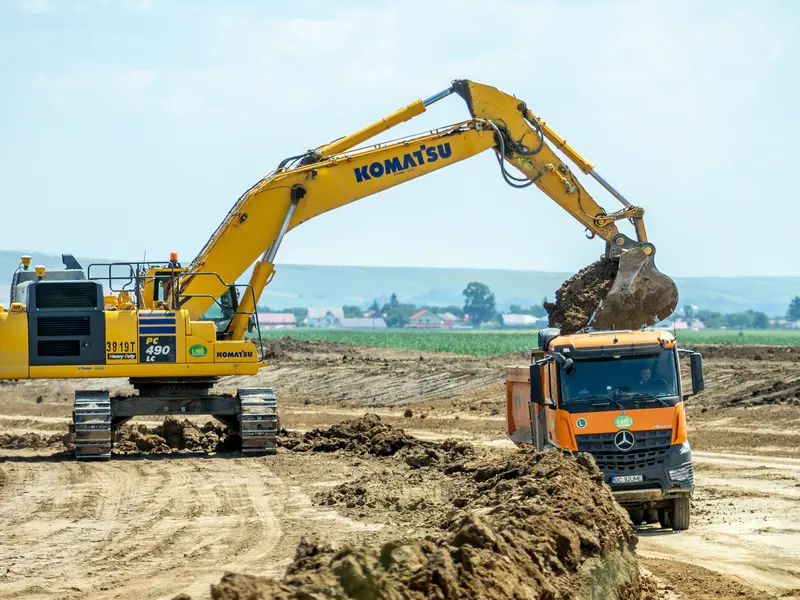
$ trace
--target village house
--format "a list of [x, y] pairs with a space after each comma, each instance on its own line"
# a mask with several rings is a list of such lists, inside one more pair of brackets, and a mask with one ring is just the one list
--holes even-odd
[[307, 310], [307, 316], [303, 323], [304, 326], [309, 327], [334, 328], [342, 326], [341, 321], [345, 318], [342, 307], [328, 306], [330, 307], [320, 307], [310, 306]]
[[351, 329], [383, 329], [387, 328], [386, 322], [383, 318], [379, 317], [377, 318], [343, 318], [340, 322], [342, 328]]
[[409, 318], [409, 323], [404, 327], [421, 329], [430, 328], [449, 328], [459, 321], [458, 317], [449, 313], [441, 314], [434, 313], [426, 309], [422, 309]]
[[678, 330], [699, 330], [706, 329], [706, 325], [701, 321], [697, 319], [692, 319], [689, 321], [679, 318], [675, 318], [669, 326], [669, 327]]
[[537, 328], [539, 324], [537, 318], [531, 315], [523, 314], [502, 314], [502, 324], [503, 328], [532, 329]]
[[296, 328], [296, 319], [294, 314], [290, 313], [258, 313], [258, 323], [260, 328], [274, 329], [283, 328]]

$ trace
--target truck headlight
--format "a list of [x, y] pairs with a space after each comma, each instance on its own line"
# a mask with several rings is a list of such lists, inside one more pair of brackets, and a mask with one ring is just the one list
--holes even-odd
[[693, 473], [693, 467], [691, 463], [679, 467], [673, 468], [668, 470], [669, 480], [676, 482], [681, 482], [686, 481], [692, 477]]

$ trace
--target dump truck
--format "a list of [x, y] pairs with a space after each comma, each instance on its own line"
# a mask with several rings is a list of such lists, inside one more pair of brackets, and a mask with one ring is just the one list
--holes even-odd
[[[619, 504], [627, 510], [634, 525], [658, 522], [663, 529], [687, 530], [690, 522], [690, 498], [694, 488], [694, 472], [684, 407], [688, 397], [705, 389], [701, 353], [678, 348], [675, 337], [667, 331], [656, 329], [617, 331], [596, 331], [567, 335], [553, 328], [540, 330], [530, 366], [508, 368], [506, 378], [507, 405], [506, 416], [506, 433], [516, 445], [544, 450], [553, 448], [591, 454]], [[680, 367], [682, 357], [688, 355], [690, 382], [684, 380]]]

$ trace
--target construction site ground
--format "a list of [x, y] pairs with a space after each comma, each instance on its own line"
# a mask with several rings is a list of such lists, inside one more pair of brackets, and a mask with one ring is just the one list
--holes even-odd
[[[75, 388], [128, 390], [126, 380], [0, 382], [0, 598], [172, 598], [180, 593], [206, 599], [226, 571], [279, 578], [293, 561], [301, 539], [337, 545], [375, 543], [403, 536], [422, 539], [445, 520], [461, 490], [443, 470], [414, 468], [419, 458], [396, 459], [363, 452], [298, 452], [282, 446], [275, 457], [242, 458], [233, 453], [129, 451], [103, 463], [77, 463], [64, 453], [60, 438], [66, 433]], [[659, 599], [800, 599], [800, 348], [746, 347], [705, 347], [706, 392], [687, 401], [691, 442], [697, 463], [691, 530], [677, 533], [652, 526], [636, 527], [636, 550], [642, 570], [656, 579]], [[301, 433], [370, 414], [420, 440], [464, 439], [483, 460], [502, 460], [516, 452], [504, 434], [504, 368], [529, 362], [523, 354], [486, 358], [284, 340], [270, 343], [271, 366], [252, 378], [225, 378], [219, 388], [272, 386], [278, 394], [282, 428]], [[151, 428], [160, 423], [156, 417], [136, 420]]]

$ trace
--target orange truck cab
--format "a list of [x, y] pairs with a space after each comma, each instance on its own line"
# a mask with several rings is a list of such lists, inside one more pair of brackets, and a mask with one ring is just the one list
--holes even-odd
[[[507, 393], [506, 428], [511, 440], [518, 445], [533, 444], [537, 450], [556, 448], [591, 454], [620, 505], [627, 509], [634, 524], [659, 522], [662, 527], [683, 530], [689, 527], [690, 497], [694, 489], [692, 455], [687, 433], [684, 403], [687, 397], [704, 389], [702, 357], [698, 352], [678, 349], [675, 338], [666, 331], [656, 330], [594, 332], [562, 336], [558, 328], [539, 331], [538, 347], [529, 367], [509, 367], [506, 380]], [[690, 357], [691, 391], [687, 391], [681, 376], [680, 356], [685, 354]]]

